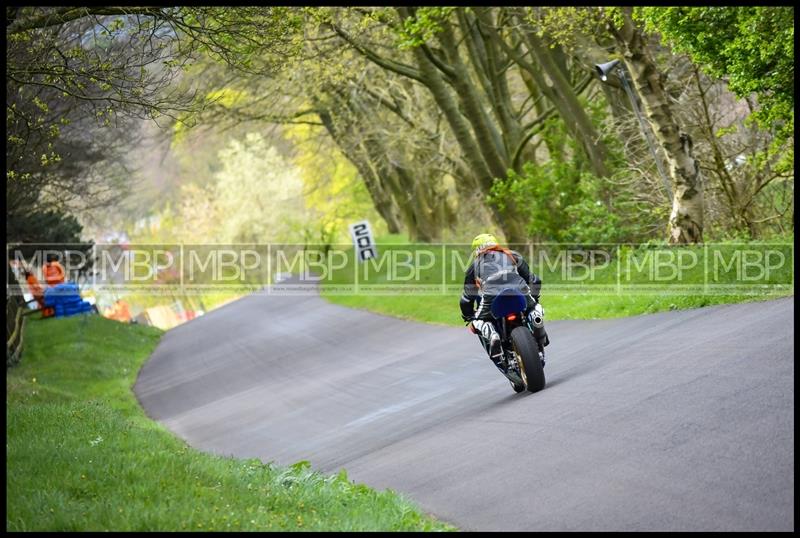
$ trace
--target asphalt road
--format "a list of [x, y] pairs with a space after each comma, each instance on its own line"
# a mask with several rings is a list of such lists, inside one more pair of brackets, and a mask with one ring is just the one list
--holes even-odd
[[516, 394], [485, 356], [475, 336], [462, 329], [414, 323], [332, 305], [315, 296], [291, 297], [252, 295], [169, 331], [141, 371], [134, 389], [147, 413], [200, 450], [286, 464], [308, 459], [317, 470], [331, 473], [345, 467], [351, 479], [381, 489], [390, 488], [408, 495], [425, 510], [466, 530], [794, 530], [794, 299], [712, 307], [614, 320], [548, 322], [547, 388], [538, 394]]

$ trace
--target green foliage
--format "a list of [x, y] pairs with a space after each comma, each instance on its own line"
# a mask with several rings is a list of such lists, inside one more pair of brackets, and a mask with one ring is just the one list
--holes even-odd
[[189, 37], [185, 54], [200, 52], [241, 71], [256, 73], [273, 72], [283, 67], [301, 52], [303, 44], [303, 12], [291, 6], [274, 6], [262, 7], [241, 6], [237, 7], [180, 7], [181, 23], [180, 27]]
[[[510, 170], [506, 181], [495, 181], [490, 200], [502, 208], [509, 201], [513, 201], [527, 220], [526, 227], [530, 237], [537, 241], [554, 241], [607, 242], [640, 240], [646, 233], [643, 223], [652, 220], [641, 218], [649, 209], [634, 202], [630, 192], [612, 188], [606, 180], [594, 176], [590, 171], [584, 152], [580, 149], [576, 140], [570, 136], [562, 120], [556, 116], [547, 120], [540, 135], [549, 152], [549, 158], [541, 162], [526, 162], [520, 173]], [[620, 169], [619, 174], [625, 174], [620, 157], [621, 151], [618, 141], [610, 139], [605, 142], [610, 151], [609, 166]], [[605, 113], [599, 103], [586, 104], [594, 119], [599, 122]]]
[[581, 175], [578, 191], [577, 201], [565, 209], [568, 223], [564, 230], [562, 239], [584, 243], [609, 243], [635, 240], [642, 234], [635, 222], [631, 222], [625, 218], [630, 212], [630, 207], [619, 207], [632, 204], [621, 196], [616, 199], [616, 207], [611, 207], [604, 200], [608, 195], [602, 192], [602, 180], [590, 174], [585, 173]]
[[46, 211], [28, 211], [7, 219], [7, 241], [12, 242], [35, 243], [79, 243], [82, 229], [81, 225], [75, 217], [56, 210], [48, 210]]
[[131, 389], [138, 372], [159, 341], [162, 332], [154, 328], [124, 324], [92, 315], [28, 322], [25, 332], [26, 351], [21, 363], [7, 372], [7, 531], [60, 531], [317, 530], [321, 531], [398, 530], [455, 530], [425, 515], [403, 497], [391, 491], [377, 491], [349, 480], [344, 471], [330, 477], [317, 473], [304, 461], [286, 468], [254, 459], [245, 460], [216, 456], [194, 450], [144, 414]]
[[765, 126], [778, 125], [778, 138], [784, 139], [793, 135], [794, 104], [794, 7], [757, 6], [717, 7], [643, 7], [640, 12], [649, 31], [658, 32], [678, 51], [686, 53], [712, 76], [727, 79], [730, 89], [741, 99], [755, 92], [762, 108], [755, 116]]
[[547, 120], [540, 134], [550, 153], [549, 159], [542, 163], [534, 162], [525, 162], [520, 173], [510, 170], [507, 178], [502, 181], [496, 179], [489, 200], [503, 209], [508, 201], [513, 201], [519, 208], [521, 214], [527, 217], [526, 227], [529, 235], [537, 240], [559, 241], [564, 239], [563, 234], [569, 223], [569, 218], [566, 209], [578, 201], [580, 194], [578, 185], [586, 164], [582, 152], [578, 151], [576, 141], [568, 136], [562, 120], [556, 116]]
[[589, 36], [598, 33], [598, 27], [602, 24], [601, 13], [602, 8], [583, 6], [566, 6], [562, 7], [552, 7], [526, 8], [526, 19], [539, 29], [537, 33], [540, 38], [544, 38], [553, 43], [557, 43], [569, 50], [573, 50], [576, 45], [576, 38], [583, 36]]
[[[187, 76], [186, 69], [201, 58], [209, 57], [244, 71], [271, 74], [293, 60], [303, 46], [302, 13], [294, 7], [163, 7], [100, 8], [14, 7], [7, 10], [7, 193], [14, 206], [26, 211], [47, 204], [61, 208], [71, 202], [73, 211], [117, 201], [129, 192], [130, 170], [123, 170], [125, 183], [118, 176], [140, 125], [132, 125], [134, 119], [157, 119], [166, 115], [187, 123], [194, 121], [193, 113], [212, 104], [229, 107], [242, 97], [231, 90], [203, 97], [196, 87], [203, 73], [196, 71]], [[80, 123], [64, 130], [69, 123]]]
[[[233, 138], [218, 153], [218, 164], [212, 163], [218, 170], [205, 179], [192, 177], [182, 185], [174, 203], [165, 202], [159, 210], [153, 212], [159, 223], [154, 229], [130, 233], [133, 240], [142, 242], [241, 243], [294, 242], [301, 240], [301, 231], [306, 222], [303, 182], [299, 171], [258, 133], [249, 133], [241, 139]], [[208, 158], [201, 155], [200, 160]]]
[[349, 241], [347, 224], [364, 219], [370, 220], [378, 233], [382, 232], [382, 221], [373, 206], [368, 192], [354, 167], [334, 147], [314, 141], [312, 128], [306, 124], [284, 127], [284, 138], [293, 145], [295, 150], [291, 158], [282, 156], [261, 134], [253, 133], [227, 139], [225, 147], [214, 154], [213, 148], [226, 140], [218, 136], [201, 136], [196, 141], [193, 133], [176, 134], [172, 150], [181, 162], [180, 187], [172, 201], [161, 201], [161, 207], [152, 213], [159, 218], [156, 228], [129, 232], [134, 241], [146, 242], [223, 243], [260, 243], [279, 242], [329, 244], [338, 241]]
[[285, 137], [295, 146], [295, 154], [292, 160], [293, 164], [300, 173], [304, 185], [305, 221], [302, 227], [302, 239], [306, 242], [326, 245], [332, 243], [349, 241], [348, 224], [365, 219], [371, 222], [375, 233], [382, 233], [385, 227], [383, 220], [376, 211], [366, 187], [354, 166], [332, 145], [317, 143], [313, 138], [314, 133], [310, 125], [294, 125], [285, 128]]
[[515, 201], [523, 214], [528, 217], [527, 230], [530, 236], [535, 238], [558, 241], [562, 239], [563, 231], [569, 222], [566, 209], [577, 201], [579, 193], [572, 163], [549, 161], [541, 165], [530, 162], [524, 164], [521, 175], [511, 170], [506, 181], [496, 181], [493, 187], [490, 201], [503, 208], [507, 199]]
[[532, 163], [525, 163], [522, 174], [511, 172], [506, 182], [496, 182], [493, 191], [493, 200], [513, 199], [529, 218], [527, 226], [530, 236], [538, 241], [602, 243], [640, 240], [647, 236], [649, 218], [641, 218], [648, 214], [649, 208], [632, 200], [629, 193], [622, 191], [612, 194], [604, 180], [586, 171], [578, 171], [568, 162], [552, 160], [538, 166]]
[[447, 20], [455, 8], [451, 7], [422, 7], [415, 10], [415, 17], [403, 20], [403, 26], [399, 33], [399, 41], [398, 45], [400, 49], [406, 49], [419, 46], [431, 39], [434, 35], [442, 30], [442, 23]]
[[226, 148], [220, 151], [221, 171], [216, 174], [213, 203], [218, 216], [219, 238], [222, 242], [252, 242], [256, 243], [290, 241], [295, 230], [302, 225], [304, 218], [303, 186], [298, 170], [283, 158], [259, 133], [249, 133], [243, 141], [232, 140]]
[[48, 248], [54, 253], [59, 252], [62, 260], [67, 259], [67, 251], [73, 252], [79, 252], [83, 254], [70, 254], [71, 257], [82, 255], [86, 261], [80, 269], [81, 275], [91, 271], [93, 263], [92, 258], [93, 242], [81, 241], [82, 226], [74, 216], [57, 210], [34, 210], [20, 213], [7, 215], [7, 239], [9, 243], [21, 243], [6, 251], [10, 258], [18, 252], [27, 260], [32, 259], [42, 247], [42, 244], [48, 244]]

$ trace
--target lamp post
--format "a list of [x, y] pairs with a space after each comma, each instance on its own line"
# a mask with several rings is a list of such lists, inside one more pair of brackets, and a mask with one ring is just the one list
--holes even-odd
[[601, 81], [606, 82], [609, 76], [618, 66], [620, 69], [618, 76], [629, 98], [635, 113], [639, 121], [641, 131], [644, 135], [661, 177], [670, 203], [672, 203], [672, 192], [670, 188], [670, 183], [655, 149], [650, 130], [645, 123], [643, 116], [640, 110], [636, 99], [626, 77], [619, 60], [616, 59], [602, 64], [597, 64], [594, 66], [596, 71], [600, 76]]

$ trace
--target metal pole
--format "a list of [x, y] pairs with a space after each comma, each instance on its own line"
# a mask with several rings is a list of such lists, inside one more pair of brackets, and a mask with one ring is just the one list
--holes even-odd
[[640, 111], [634, 95], [629, 85], [626, 76], [620, 65], [620, 78], [633, 107], [635, 113], [639, 121], [641, 129], [647, 141], [648, 146], [653, 157], [663, 182], [670, 203], [673, 203], [672, 194], [670, 184], [654, 146], [649, 128], [645, 123], [641, 111]]

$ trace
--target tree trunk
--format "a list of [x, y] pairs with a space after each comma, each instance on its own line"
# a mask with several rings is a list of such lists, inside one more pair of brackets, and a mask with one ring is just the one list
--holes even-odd
[[508, 171], [508, 158], [499, 132], [490, 121], [485, 111], [486, 102], [482, 101], [457, 48], [457, 41], [449, 23], [443, 23], [441, 31], [437, 37], [453, 70], [453, 75], [449, 81], [458, 96], [464, 115], [472, 127], [477, 145], [483, 156], [494, 178], [504, 179]]
[[702, 174], [698, 164], [692, 153], [692, 140], [688, 134], [681, 132], [671, 109], [662, 81], [663, 76], [658, 70], [641, 33], [632, 20], [630, 7], [622, 8], [625, 22], [618, 28], [608, 23], [623, 53], [625, 65], [630, 73], [634, 86], [642, 101], [644, 110], [669, 161], [673, 195], [673, 204], [668, 226], [668, 240], [672, 244], [702, 243], [704, 207]]
[[535, 58], [544, 73], [548, 78], [551, 84], [547, 83], [541, 73], [535, 72], [531, 73], [539, 86], [558, 111], [569, 130], [580, 143], [589, 161], [592, 171], [596, 176], [605, 177], [610, 174], [606, 165], [607, 150], [599, 135], [595, 129], [588, 115], [580, 103], [573, 87], [567, 79], [552, 52], [547, 45], [543, 43], [534, 30], [518, 12], [517, 19], [522, 29], [521, 33], [530, 52]]
[[436, 223], [431, 222], [432, 211], [429, 206], [429, 198], [420, 179], [415, 179], [403, 166], [390, 162], [387, 150], [381, 141], [375, 138], [368, 138], [361, 143], [377, 173], [392, 192], [394, 200], [398, 203], [411, 240], [415, 241], [430, 242], [438, 239], [440, 231]]
[[[491, 9], [474, 7], [475, 19], [471, 19], [464, 8], [458, 8], [459, 21], [474, 72], [478, 74], [485, 93], [489, 97], [489, 101], [500, 129], [505, 151], [505, 160], [509, 161], [513, 156], [513, 152], [522, 138], [522, 130], [520, 122], [513, 112], [512, 100], [506, 76], [507, 69], [502, 65], [504, 62], [497, 43], [492, 39], [495, 34], [486, 30], [487, 27], [494, 27], [496, 23]], [[506, 168], [510, 167], [507, 161]]]
[[380, 178], [376, 176], [374, 171], [365, 160], [350, 149], [342, 138], [341, 134], [334, 124], [329, 112], [322, 110], [318, 113], [326, 129], [343, 154], [358, 170], [372, 199], [374, 206], [386, 223], [389, 233], [395, 234], [400, 233], [401, 229], [397, 206], [390, 194], [385, 192], [380, 183]]
[[[468, 122], [459, 110], [458, 106], [440, 72], [420, 47], [414, 47], [412, 51], [420, 72], [424, 84], [431, 92], [437, 104], [442, 111], [458, 144], [462, 151], [465, 160], [472, 169], [472, 174], [475, 179], [475, 187], [485, 195], [488, 195], [492, 187], [495, 175], [485, 159], [485, 155], [475, 138]], [[523, 224], [516, 214], [513, 206], [501, 212], [493, 205], [491, 208], [494, 216], [509, 241], [524, 242], [526, 236]], [[403, 11], [407, 8], [400, 8], [401, 15], [405, 18], [411, 16]], [[505, 178], [505, 170], [500, 178]]]

